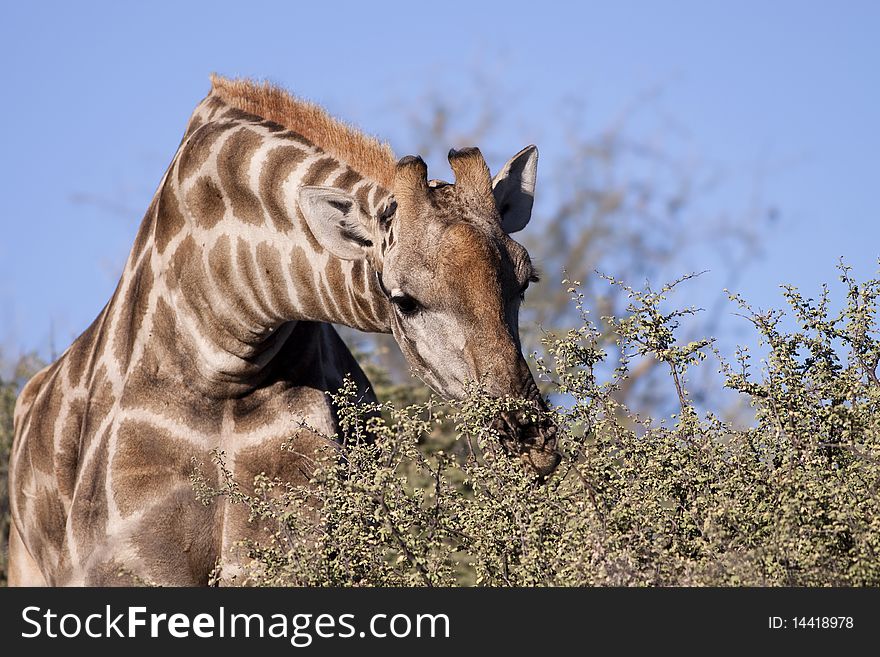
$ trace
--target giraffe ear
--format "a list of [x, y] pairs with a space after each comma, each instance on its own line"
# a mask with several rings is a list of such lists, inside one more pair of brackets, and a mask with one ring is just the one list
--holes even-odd
[[366, 218], [360, 210], [359, 204], [353, 196], [331, 187], [304, 186], [299, 189], [299, 204], [310, 230], [321, 245], [336, 256], [346, 260], [364, 259], [364, 249], [373, 245], [372, 237], [368, 231]]
[[503, 230], [508, 234], [516, 232], [525, 227], [531, 217], [536, 180], [538, 153], [536, 146], [530, 145], [522, 150], [510, 159], [493, 179], [493, 193], [501, 218]]

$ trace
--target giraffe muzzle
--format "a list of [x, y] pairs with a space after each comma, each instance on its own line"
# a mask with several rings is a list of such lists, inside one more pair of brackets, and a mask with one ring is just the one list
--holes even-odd
[[523, 411], [509, 411], [498, 414], [491, 427], [499, 433], [502, 446], [509, 454], [518, 456], [522, 462], [542, 479], [550, 475], [562, 460], [557, 448], [557, 426], [548, 416], [541, 414], [537, 419]]

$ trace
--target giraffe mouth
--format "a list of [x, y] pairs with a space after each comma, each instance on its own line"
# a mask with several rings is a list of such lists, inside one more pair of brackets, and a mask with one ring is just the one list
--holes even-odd
[[524, 411], [509, 411], [500, 413], [492, 423], [491, 428], [497, 431], [501, 439], [502, 446], [509, 454], [517, 456], [523, 463], [543, 480], [553, 472], [561, 461], [561, 456], [557, 449], [557, 440], [558, 428], [549, 417], [543, 415], [536, 420], [530, 419]]

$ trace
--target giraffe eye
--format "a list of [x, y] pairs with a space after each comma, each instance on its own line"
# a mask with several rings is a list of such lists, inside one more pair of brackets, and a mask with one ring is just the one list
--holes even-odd
[[421, 308], [421, 304], [412, 297], [404, 294], [393, 296], [390, 299], [402, 316], [410, 317], [418, 313]]

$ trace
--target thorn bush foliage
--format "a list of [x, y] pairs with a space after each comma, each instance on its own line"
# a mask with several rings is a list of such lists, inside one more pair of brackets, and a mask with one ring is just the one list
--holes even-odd
[[[630, 299], [623, 318], [602, 318], [616, 332], [621, 361], [609, 364], [577, 283], [566, 281], [582, 324], [562, 335], [546, 335], [534, 368], [561, 404], [553, 409], [561, 434], [562, 463], [547, 482], [539, 482], [517, 461], [504, 454], [486, 419], [519, 402], [487, 398], [476, 386], [466, 402], [456, 406], [430, 399], [411, 404], [362, 404], [350, 382], [333, 396], [341, 411], [342, 436], [329, 436], [308, 487], [258, 477], [247, 494], [216, 454], [223, 484], [213, 489], [197, 469], [193, 482], [206, 505], [220, 496], [249, 507], [252, 518], [268, 526], [267, 540], [240, 545], [250, 562], [239, 582], [261, 585], [404, 586], [759, 585], [880, 585], [880, 442], [877, 311], [880, 279], [857, 284], [846, 266], [839, 266], [847, 295], [843, 308], [834, 314], [827, 287], [817, 300], [805, 298], [794, 288], [783, 288], [789, 311], [757, 312], [736, 295], [730, 295], [755, 328], [766, 357], [757, 365], [745, 347], [729, 362], [712, 349], [712, 340], [677, 343], [678, 322], [696, 309], [667, 310], [668, 297], [687, 276], [656, 291], [635, 289], [609, 277]], [[614, 397], [634, 358], [655, 358], [666, 366], [679, 412], [658, 422], [631, 411]], [[726, 386], [746, 396], [754, 413], [746, 427], [693, 407], [686, 386], [688, 371], [715, 354]]]
[[[727, 360], [706, 340], [679, 342], [678, 325], [697, 309], [670, 307], [670, 296], [690, 275], [656, 290], [635, 288], [605, 276], [627, 299], [626, 314], [593, 322], [578, 282], [565, 281], [581, 321], [564, 334], [543, 336], [541, 354], [533, 354], [535, 371], [553, 400], [563, 459], [555, 474], [542, 483], [504, 451], [489, 422], [500, 410], [531, 409], [520, 400], [488, 398], [476, 384], [465, 403], [454, 405], [425, 395], [421, 389], [396, 386], [383, 404], [363, 404], [350, 381], [333, 396], [339, 408], [340, 436], [326, 436], [307, 487], [257, 476], [254, 482], [237, 482], [219, 452], [214, 465], [194, 464], [193, 485], [203, 504], [245, 504], [252, 519], [266, 527], [265, 539], [239, 544], [247, 565], [229, 584], [318, 586], [536, 586], [655, 585], [880, 586], [880, 381], [877, 374], [880, 351], [877, 317], [880, 277], [860, 284], [844, 264], [839, 265], [845, 298], [835, 305], [826, 286], [814, 300], [792, 287], [783, 287], [786, 310], [755, 310], [738, 295], [729, 296], [756, 331], [758, 358], [745, 346]], [[670, 417], [655, 419], [624, 406], [618, 395], [633, 362], [655, 358], [669, 374], [668, 396], [678, 408]], [[747, 419], [697, 408], [686, 389], [689, 371], [716, 362], [726, 387], [741, 394], [751, 409]], [[24, 377], [2, 382], [0, 460], [4, 469], [11, 437], [11, 402]], [[609, 329], [616, 337], [613, 363], [603, 349]], [[5, 534], [5, 496], [0, 507], [0, 529]]]

